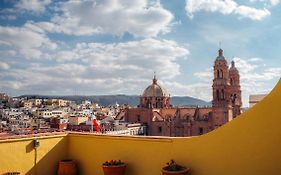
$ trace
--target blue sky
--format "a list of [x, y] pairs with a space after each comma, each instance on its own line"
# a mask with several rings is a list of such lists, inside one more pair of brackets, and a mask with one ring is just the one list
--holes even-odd
[[160, 0], [147, 1], [143, 0], [104, 0], [82, 1], [22, 0], [17, 1], [3, 0], [0, 4], [0, 90], [12, 95], [31, 94], [60, 95], [78, 95], [121, 94], [140, 95], [146, 86], [150, 85], [154, 70], [160, 82], [171, 95], [187, 95], [210, 101], [212, 92], [211, 88], [213, 75], [212, 68], [219, 46], [219, 41], [229, 63], [233, 58], [240, 72], [243, 100], [244, 106], [248, 106], [248, 94], [268, 93], [279, 80], [281, 73], [281, 60], [279, 56], [281, 48], [281, 22], [281, 3], [277, 0], [249, 0], [245, 1], [223, 0]]

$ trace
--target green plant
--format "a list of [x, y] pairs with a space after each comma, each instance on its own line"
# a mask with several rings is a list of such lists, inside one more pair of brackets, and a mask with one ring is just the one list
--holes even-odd
[[111, 160], [110, 161], [106, 161], [106, 162], [102, 164], [105, 166], [116, 166], [124, 164], [125, 163], [120, 160]]
[[168, 161], [166, 165], [168, 166], [164, 167], [165, 170], [170, 171], [180, 171], [184, 169], [185, 169], [187, 168], [178, 164], [172, 159], [171, 161], [170, 159], [169, 163]]

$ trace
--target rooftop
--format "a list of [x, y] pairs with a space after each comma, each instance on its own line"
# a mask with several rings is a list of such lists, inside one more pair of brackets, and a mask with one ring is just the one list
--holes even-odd
[[[170, 159], [174, 159], [180, 164], [190, 167], [192, 175], [275, 175], [280, 174], [281, 170], [280, 161], [281, 163], [281, 129], [280, 125], [281, 119], [280, 115], [281, 111], [280, 107], [281, 99], [281, 79], [273, 91], [259, 103], [232, 121], [221, 127], [207, 134], [197, 137], [182, 138], [162, 137], [143, 137], [121, 136], [110, 136], [69, 132], [49, 135], [38, 135], [30, 137], [5, 139], [0, 141], [0, 174], [15, 171], [30, 175], [36, 174], [45, 175], [52, 175], [56, 174], [59, 161], [65, 159], [72, 159], [77, 162], [79, 173], [85, 175], [102, 174], [101, 164], [108, 160], [115, 159], [125, 161], [128, 165], [126, 175], [161, 175], [161, 169]], [[39, 140], [39, 147], [35, 148], [33, 144], [34, 138]]]

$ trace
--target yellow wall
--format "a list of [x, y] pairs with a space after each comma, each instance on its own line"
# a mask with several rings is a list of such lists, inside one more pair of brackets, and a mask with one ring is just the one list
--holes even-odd
[[17, 171], [22, 173], [20, 174], [36, 175], [34, 174], [45, 175], [49, 175], [56, 174], [56, 169], [58, 161], [67, 157], [67, 139], [66, 134], [58, 136], [46, 136], [38, 138], [40, 142], [40, 146], [35, 150], [33, 146], [33, 138], [16, 139], [8, 140], [0, 140], [0, 174], [12, 171]]
[[75, 134], [69, 134], [69, 157], [78, 160], [82, 173], [86, 175], [95, 175], [102, 174], [101, 163], [107, 160], [114, 159], [121, 159], [129, 163], [127, 175], [161, 175], [161, 168], [171, 157], [180, 163], [191, 167], [192, 171], [192, 175], [280, 175], [281, 173], [281, 80], [273, 91], [261, 102], [234, 120], [214, 131], [199, 137], [185, 138], [148, 139], [117, 137], [111, 137], [93, 136], [89, 135], [83, 136]]
[[142, 138], [110, 136], [86, 135], [72, 133], [65, 137], [60, 137], [42, 138], [41, 145], [38, 149], [38, 163], [34, 168], [34, 150], [27, 152], [26, 147], [31, 143], [30, 139], [14, 141], [0, 141], [0, 171], [15, 170], [20, 171], [24, 174], [35, 174], [36, 169], [38, 174], [54, 174], [57, 167], [57, 162], [61, 159], [69, 158], [77, 160], [80, 174], [87, 175], [102, 175], [101, 165], [104, 161], [112, 159], [120, 159], [129, 163], [127, 175], [161, 175], [161, 169], [171, 158], [175, 159], [178, 163], [191, 167], [193, 175], [281, 175], [281, 79], [275, 89], [262, 101], [246, 112], [234, 120], [214, 131], [199, 137], [187, 138]]

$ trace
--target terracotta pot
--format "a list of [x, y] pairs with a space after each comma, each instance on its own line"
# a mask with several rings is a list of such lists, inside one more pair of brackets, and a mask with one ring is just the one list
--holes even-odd
[[185, 168], [181, 170], [177, 171], [171, 171], [167, 170], [167, 167], [164, 167], [162, 170], [162, 175], [187, 175], [190, 169], [189, 168]]
[[2, 175], [19, 175], [21, 173], [19, 172], [8, 172], [4, 174]]
[[117, 165], [113, 165], [109, 166], [103, 165], [103, 169], [104, 175], [123, 175], [125, 174], [126, 164], [124, 163], [125, 164]]
[[63, 160], [59, 162], [59, 165], [57, 174], [60, 175], [77, 175], [77, 169], [75, 161], [71, 160]]

